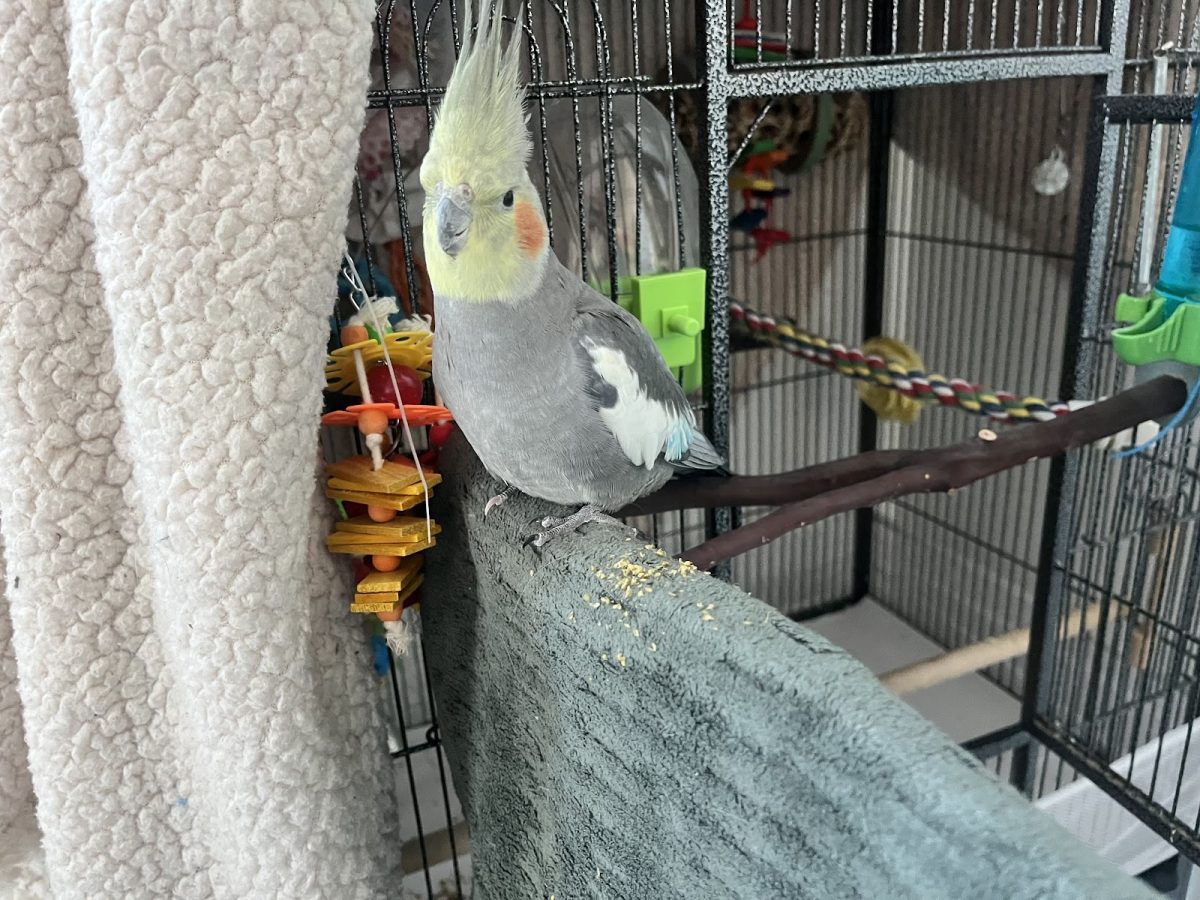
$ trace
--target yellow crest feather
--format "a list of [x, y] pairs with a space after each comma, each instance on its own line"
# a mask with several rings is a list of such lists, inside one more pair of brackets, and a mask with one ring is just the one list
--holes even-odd
[[491, 186], [477, 184], [481, 171], [495, 171], [497, 189], [506, 190], [516, 172], [524, 172], [532, 153], [532, 143], [527, 126], [524, 92], [520, 77], [521, 12], [517, 14], [512, 37], [506, 47], [502, 38], [503, 0], [499, 2], [493, 15], [485, 23], [481, 1], [479, 26], [472, 35], [472, 6], [475, 0], [464, 0], [463, 47], [436, 115], [427, 159], [442, 170], [442, 177], [450, 181], [457, 180], [460, 170], [474, 174], [473, 185], [477, 192]]

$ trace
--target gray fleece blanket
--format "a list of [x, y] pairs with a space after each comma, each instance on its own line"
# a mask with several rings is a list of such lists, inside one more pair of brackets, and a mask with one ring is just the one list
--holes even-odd
[[460, 442], [443, 457], [446, 475], [437, 516], [445, 529], [431, 558], [422, 621], [452, 771], [471, 829], [477, 898], [637, 898], [847, 898], [1013, 900], [1017, 898], [1147, 898], [1155, 895], [1098, 859], [880, 687], [869, 673], [845, 653], [737, 589], [697, 572], [616, 528], [593, 526], [583, 535], [553, 543], [540, 554], [522, 548], [518, 535], [529, 521], [552, 510], [530, 499], [513, 499], [483, 521], [482, 508], [496, 486]]

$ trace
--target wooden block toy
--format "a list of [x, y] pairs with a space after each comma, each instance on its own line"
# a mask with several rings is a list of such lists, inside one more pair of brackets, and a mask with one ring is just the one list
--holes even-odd
[[331, 548], [341, 548], [363, 546], [379, 547], [388, 549], [372, 550], [367, 552], [371, 554], [387, 554], [395, 556], [407, 556], [419, 551], [411, 548], [429, 544], [436, 540], [436, 536], [430, 541], [423, 533], [418, 540], [394, 540], [386, 536], [361, 534], [335, 531], [327, 536], [326, 541], [327, 546]]
[[379, 539], [364, 535], [344, 535], [336, 533], [325, 538], [326, 548], [331, 552], [353, 555], [387, 555], [397, 557], [407, 557], [433, 547], [436, 543], [436, 538], [429, 541], [408, 543], [392, 542], [385, 542]]
[[[424, 487], [419, 482], [397, 490], [394, 492], [403, 495], [412, 495], [423, 496]], [[442, 482], [442, 476], [438, 473], [426, 471], [426, 483], [431, 490]]]
[[368, 595], [356, 594], [350, 608], [352, 612], [365, 613], [391, 612], [399, 606], [399, 593], [373, 594]]
[[416, 578], [405, 588], [400, 591], [400, 607], [411, 605], [415, 592], [423, 582], [424, 578], [423, 574], [418, 574]]
[[330, 476], [328, 486], [336, 489], [355, 490], [389, 493], [419, 482], [415, 467], [403, 465], [386, 459], [379, 469], [375, 469], [370, 456], [354, 456], [325, 466], [326, 474]]
[[[398, 517], [383, 523], [374, 521], [368, 516], [357, 516], [346, 520], [337, 522], [335, 528], [336, 532], [341, 532], [385, 537], [389, 540], [406, 541], [418, 541], [427, 539], [427, 521], [421, 517]], [[441, 533], [441, 528], [434, 522], [432, 528], [434, 534]]]
[[775, 189], [775, 183], [769, 179], [760, 177], [745, 175], [738, 173], [729, 177], [729, 185], [732, 190], [761, 190], [765, 191]]
[[371, 506], [379, 506], [400, 511], [406, 511], [424, 502], [423, 494], [413, 495], [387, 494], [367, 491], [341, 489], [327, 486], [325, 492], [327, 498], [353, 502]]
[[415, 576], [419, 574], [422, 566], [422, 559], [419, 555], [405, 559], [397, 569], [391, 572], [372, 572], [357, 584], [356, 591], [359, 595], [395, 592], [401, 591], [407, 587]]
[[423, 581], [423, 575], [419, 575], [402, 591], [385, 594], [356, 594], [351, 604], [351, 612], [389, 613], [402, 610], [412, 596]]
[[[349, 532], [336, 530], [329, 535], [330, 545], [343, 546], [355, 544], [369, 543], [373, 545], [403, 546], [413, 544], [420, 544], [428, 541], [428, 531], [423, 527], [418, 534], [404, 534], [396, 536], [385, 534], [368, 534], [360, 532]], [[434, 537], [441, 532], [441, 527], [434, 524], [430, 530]]]

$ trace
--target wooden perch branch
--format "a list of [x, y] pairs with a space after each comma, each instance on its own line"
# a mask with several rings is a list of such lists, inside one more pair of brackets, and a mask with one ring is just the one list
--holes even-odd
[[[1032, 630], [1028, 628], [1022, 628], [992, 637], [880, 675], [880, 682], [894, 693], [903, 696], [1027, 654]], [[1058, 628], [1060, 639], [1072, 638], [1084, 631], [1092, 631], [1097, 629], [1104, 606], [1100, 603], [1093, 603], [1085, 610], [1073, 610]], [[1124, 615], [1118, 608], [1117, 615]]]
[[[769, 543], [788, 532], [845, 511], [872, 506], [901, 496], [961, 489], [981, 479], [1034, 460], [1054, 456], [1136, 426], [1146, 421], [1171, 415], [1182, 406], [1187, 392], [1183, 381], [1163, 376], [1051, 421], [1026, 425], [988, 440], [979, 438], [942, 448], [919, 451], [897, 451], [898, 455], [868, 454], [780, 476], [758, 476], [767, 479], [779, 479], [773, 500], [755, 501], [778, 503], [785, 495], [786, 484], [803, 495], [753, 523], [709, 540], [681, 556], [704, 571], [729, 558]], [[767, 482], [733, 478], [748, 488], [724, 489], [727, 495], [717, 504], [699, 503], [704, 506], [747, 502], [736, 498], [743, 496], [765, 497]], [[696, 489], [709, 495], [719, 490], [720, 481], [707, 488], [698, 481]], [[821, 491], [821, 478], [834, 487]]]
[[686, 509], [737, 506], [777, 505], [806, 499], [898, 469], [917, 458], [921, 451], [899, 450], [869, 452], [789, 472], [755, 476], [733, 475], [726, 477], [700, 476], [672, 481], [658, 491], [633, 503], [616, 514], [620, 518]]

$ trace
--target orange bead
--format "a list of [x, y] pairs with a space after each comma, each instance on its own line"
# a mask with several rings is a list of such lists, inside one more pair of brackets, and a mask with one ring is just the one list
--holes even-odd
[[394, 519], [397, 515], [397, 511], [393, 509], [385, 507], [373, 505], [368, 505], [367, 510], [368, 517], [373, 521], [379, 523], [385, 523]]
[[342, 328], [340, 332], [340, 339], [343, 346], [362, 342], [369, 340], [369, 334], [365, 326], [359, 325], [347, 325]]
[[396, 570], [400, 564], [400, 557], [385, 555], [374, 555], [371, 560], [374, 568], [380, 572], [391, 572]]
[[388, 416], [380, 410], [369, 409], [359, 413], [357, 426], [361, 434], [382, 434], [388, 426]]
[[403, 609], [398, 605], [396, 609], [392, 611], [383, 611], [376, 613], [377, 617], [383, 622], [397, 621], [402, 617]]

